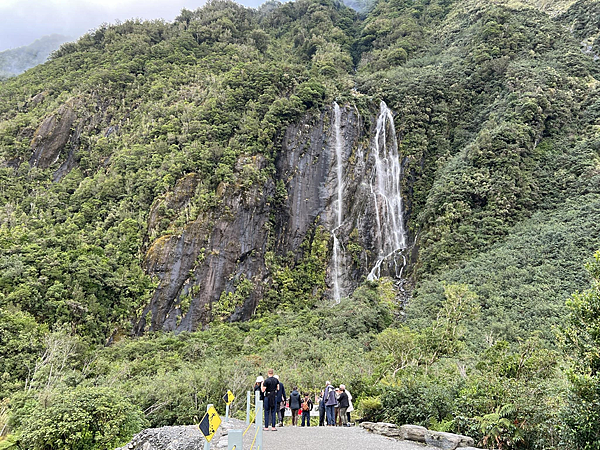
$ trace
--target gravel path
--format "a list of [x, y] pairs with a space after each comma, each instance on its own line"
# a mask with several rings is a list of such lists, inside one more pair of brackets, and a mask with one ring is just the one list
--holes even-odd
[[[264, 450], [358, 450], [426, 450], [435, 448], [410, 441], [400, 441], [371, 433], [359, 427], [351, 427], [347, 428], [337, 427], [298, 427], [286, 426], [273, 431], [263, 431], [263, 440]], [[244, 438], [244, 450], [249, 450], [254, 434], [254, 426], [252, 426]], [[253, 450], [257, 450], [255, 445]]]
[[[243, 439], [243, 450], [301, 450], [440, 450], [435, 448], [410, 441], [399, 441], [376, 434], [371, 433], [359, 427], [342, 428], [338, 427], [298, 427], [286, 426], [275, 431], [263, 431], [263, 448], [258, 449], [256, 442], [252, 449], [252, 443], [255, 436], [255, 427], [252, 423]], [[205, 443], [204, 437], [196, 425], [190, 426], [174, 426], [151, 429], [146, 429], [134, 436], [131, 442], [117, 450], [203, 450]], [[228, 448], [228, 434], [230, 430], [246, 430], [244, 421], [233, 419], [222, 423], [210, 444], [210, 450], [222, 450]]]

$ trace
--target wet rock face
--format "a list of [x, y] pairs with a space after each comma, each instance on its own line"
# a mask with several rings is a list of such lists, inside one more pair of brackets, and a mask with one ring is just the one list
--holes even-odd
[[[215, 212], [202, 214], [195, 221], [188, 224], [180, 235], [163, 236], [152, 244], [146, 256], [147, 272], [158, 278], [159, 283], [149, 304], [145, 309], [134, 330], [138, 335], [148, 330], [189, 331], [200, 328], [212, 319], [212, 309], [223, 292], [234, 291], [234, 281], [243, 275], [256, 286], [260, 285], [265, 275], [264, 254], [268, 230], [265, 225], [269, 218], [267, 196], [272, 190], [265, 186], [258, 186], [245, 194], [223, 192], [223, 203]], [[235, 320], [248, 319], [255, 310], [261, 291], [255, 289], [233, 313]]]
[[[370, 147], [373, 120], [368, 120], [366, 128], [356, 109], [347, 106], [341, 108], [338, 133], [334, 130], [333, 109], [326, 110], [317, 116], [308, 116], [298, 123], [288, 127], [284, 135], [281, 149], [275, 160], [275, 174], [265, 182], [243, 190], [230, 186], [216, 189], [222, 203], [216, 209], [202, 214], [177, 235], [163, 236], [150, 243], [146, 258], [146, 271], [158, 281], [158, 288], [133, 329], [138, 335], [149, 330], [194, 331], [214, 319], [214, 308], [223, 293], [234, 293], [239, 279], [251, 281], [252, 289], [229, 313], [229, 320], [246, 320], [252, 316], [262, 296], [262, 286], [268, 285], [269, 275], [265, 262], [266, 250], [282, 255], [292, 252], [299, 254], [301, 244], [315, 226], [321, 226], [331, 233], [334, 228], [344, 250], [340, 257], [344, 271], [338, 276], [343, 295], [350, 295], [369, 272], [377, 256], [376, 215], [371, 185], [373, 157]], [[158, 204], [176, 210], [185, 207], [198, 181], [191, 176], [180, 181], [173, 191], [154, 205], [149, 216], [148, 230], [150, 237], [161, 219]], [[343, 179], [341, 193], [339, 189], [336, 152], [341, 152]], [[336, 208], [341, 194], [343, 201], [343, 222], [338, 226], [339, 212]], [[267, 162], [260, 158], [254, 161], [257, 170], [265, 169]], [[328, 284], [332, 286], [332, 263], [328, 270]]]
[[289, 127], [285, 135], [282, 150], [279, 154], [276, 162], [277, 178], [284, 183], [287, 193], [287, 198], [278, 216], [277, 233], [277, 249], [282, 252], [286, 249], [297, 248], [301, 244], [308, 229], [317, 219], [324, 210], [330, 194], [326, 188], [326, 183], [332, 158], [326, 147], [326, 137], [324, 133], [324, 114], [317, 120], [311, 117], [306, 118], [301, 123]]
[[[283, 146], [276, 163], [277, 178], [285, 183], [287, 194], [287, 199], [278, 218], [278, 243], [281, 249], [296, 249], [305, 237], [310, 226], [316, 223], [330, 230], [336, 227], [334, 205], [337, 190], [335, 145], [334, 131], [332, 125], [332, 110], [322, 113], [318, 119], [309, 117], [298, 124], [289, 127], [285, 135]], [[352, 108], [343, 108], [341, 124], [343, 141], [342, 151], [344, 161], [348, 161], [356, 147], [361, 136], [360, 118]], [[352, 183], [347, 183], [347, 187], [351, 188]]]
[[[83, 132], [93, 135], [99, 134], [102, 128], [111, 122], [111, 116], [107, 111], [108, 103], [96, 98], [76, 97], [70, 99], [56, 110], [45, 117], [31, 136], [29, 163], [31, 167], [38, 167], [42, 169], [56, 167], [53, 176], [53, 182], [59, 182], [74, 168], [78, 165], [79, 160], [76, 156], [77, 152], [89, 150], [81, 141], [81, 136]], [[34, 96], [26, 105], [28, 109], [32, 109], [44, 102], [47, 92], [42, 92]], [[22, 162], [22, 158], [18, 158], [3, 163], [13, 167], [18, 167]], [[119, 125], [111, 126], [107, 128], [114, 131], [104, 133], [105, 138], [119, 130]], [[85, 108], [93, 101], [97, 102], [93, 108]]]
[[149, 214], [148, 223], [148, 234], [152, 240], [159, 231], [160, 223], [162, 217], [161, 210], [171, 210], [179, 212], [188, 206], [191, 198], [194, 194], [199, 182], [198, 175], [194, 173], [188, 174], [177, 182], [173, 190], [165, 195], [164, 198], [159, 198], [152, 206]]

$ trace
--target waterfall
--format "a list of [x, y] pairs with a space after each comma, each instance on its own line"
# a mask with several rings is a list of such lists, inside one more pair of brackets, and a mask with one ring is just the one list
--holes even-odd
[[380, 113], [377, 120], [375, 137], [373, 143], [372, 151], [375, 161], [370, 182], [371, 194], [374, 200], [376, 216], [377, 234], [376, 238], [379, 251], [378, 258], [367, 278], [371, 281], [377, 279], [381, 276], [381, 267], [382, 263], [392, 257], [395, 275], [399, 278], [406, 263], [405, 256], [401, 254], [403, 263], [398, 268], [398, 257], [406, 247], [406, 237], [403, 220], [403, 204], [400, 184], [402, 173], [396, 135], [392, 113], [383, 100], [380, 105]]
[[341, 273], [340, 266], [341, 248], [339, 240], [337, 236], [337, 230], [341, 227], [343, 218], [343, 140], [341, 130], [341, 112], [338, 104], [334, 101], [334, 121], [336, 164], [337, 186], [336, 215], [336, 227], [332, 230], [333, 240], [333, 296], [336, 303], [340, 302], [341, 296], [340, 281]]

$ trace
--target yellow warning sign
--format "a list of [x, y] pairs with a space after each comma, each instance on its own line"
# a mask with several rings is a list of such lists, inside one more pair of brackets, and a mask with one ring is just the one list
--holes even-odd
[[221, 423], [221, 420], [215, 408], [211, 406], [200, 422], [198, 427], [205, 437], [208, 442], [210, 442], [217, 430]]
[[226, 394], [223, 397], [224, 402], [228, 405], [232, 403], [235, 398], [235, 397], [231, 390], [228, 390]]

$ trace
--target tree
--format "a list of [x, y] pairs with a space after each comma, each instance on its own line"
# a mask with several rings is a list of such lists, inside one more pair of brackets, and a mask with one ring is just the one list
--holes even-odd
[[586, 450], [600, 450], [600, 250], [594, 254], [594, 261], [585, 266], [592, 278], [592, 287], [581, 293], [576, 293], [567, 302], [567, 306], [570, 311], [566, 327], [561, 332], [565, 349], [572, 356], [573, 366], [569, 374], [570, 382], [570, 393], [564, 413], [567, 427], [567, 437], [576, 448]]

